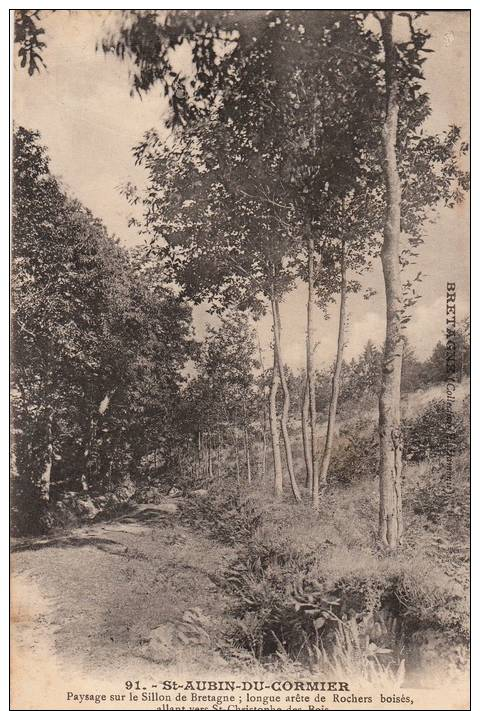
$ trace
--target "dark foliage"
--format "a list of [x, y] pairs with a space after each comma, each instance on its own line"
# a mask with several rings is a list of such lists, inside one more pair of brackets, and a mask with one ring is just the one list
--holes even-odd
[[409, 461], [417, 462], [436, 457], [443, 457], [452, 456], [465, 450], [467, 443], [468, 432], [465, 419], [462, 414], [454, 410], [451, 403], [444, 399], [434, 399], [428, 405], [423, 412], [416, 417], [405, 420], [403, 424], [404, 432], [404, 457]]
[[215, 482], [209, 487], [208, 496], [204, 497], [191, 496], [182, 505], [182, 515], [185, 520], [212, 535], [223, 543], [235, 545], [251, 538], [261, 523], [262, 512], [256, 508], [255, 503], [235, 481], [232, 477], [224, 477], [222, 480]]
[[331, 461], [330, 474], [331, 479], [345, 485], [349, 485], [361, 479], [374, 477], [378, 471], [378, 438], [371, 422], [364, 422], [360, 420], [341, 428], [339, 440], [334, 450]]
[[192, 352], [190, 309], [161, 283], [161, 271], [147, 268], [140, 253], [129, 253], [108, 236], [104, 227], [80, 204], [68, 196], [50, 171], [48, 157], [36, 134], [19, 126], [14, 137], [12, 284], [14, 328], [12, 342], [12, 395], [15, 511], [18, 527], [32, 529], [35, 518], [39, 520], [42, 506], [69, 490], [97, 495], [114, 490], [124, 479], [137, 477], [142, 456], [156, 447], [165, 464], [174, 456], [182, 435], [172, 421], [183, 381], [182, 368]]
[[357, 649], [366, 656], [374, 655], [380, 663], [399, 663], [401, 657], [408, 659], [413, 650], [407, 643], [412, 634], [424, 630], [439, 630], [455, 644], [466, 643], [468, 637], [466, 605], [459, 588], [451, 585], [451, 581], [430, 569], [431, 577], [427, 579], [412, 569], [408, 561], [400, 560], [391, 563], [371, 557], [371, 570], [348, 570], [339, 563], [325, 562], [311, 554], [306, 555], [292, 547], [280, 546], [271, 538], [261, 541], [255, 540], [247, 546], [232, 566], [225, 580], [226, 589], [234, 595], [233, 614], [236, 621], [230, 630], [234, 642], [254, 653], [257, 658], [265, 660], [273, 655], [287, 655], [290, 659], [315, 664], [317, 659], [313, 650], [320, 647], [328, 652], [334, 644], [339, 626], [349, 625], [367, 643]]

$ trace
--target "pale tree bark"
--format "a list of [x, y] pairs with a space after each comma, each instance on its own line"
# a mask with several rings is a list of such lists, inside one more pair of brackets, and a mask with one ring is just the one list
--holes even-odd
[[220, 433], [221, 432], [217, 431], [216, 442], [216, 456], [217, 468], [218, 476], [220, 477], [222, 473], [222, 469], [221, 444]]
[[402, 441], [400, 408], [402, 359], [404, 343], [401, 328], [402, 289], [399, 258], [400, 242], [401, 186], [397, 163], [396, 149], [399, 103], [396, 69], [396, 53], [392, 34], [393, 12], [387, 10], [380, 20], [385, 53], [386, 99], [386, 113], [383, 131], [383, 166], [386, 190], [386, 217], [381, 257], [386, 293], [386, 333], [379, 404], [379, 428], [380, 450], [379, 482], [380, 492], [379, 519], [379, 538], [386, 547], [394, 551], [401, 542], [403, 531], [401, 480], [402, 472]]
[[203, 441], [202, 432], [200, 429], [198, 432], [198, 473], [201, 478], [204, 474], [204, 469], [203, 462], [204, 464], [203, 447]]
[[280, 383], [277, 361], [277, 350], [274, 345], [274, 360], [273, 364], [269, 397], [269, 407], [270, 425], [272, 444], [272, 448], [274, 467], [274, 493], [276, 498], [281, 498], [283, 493], [283, 472], [280, 447], [280, 439], [278, 426], [276, 402], [277, 394]]
[[323, 485], [326, 481], [331, 457], [340, 387], [340, 382], [345, 340], [346, 308], [347, 304], [347, 276], [345, 246], [344, 241], [342, 245], [341, 268], [341, 282], [340, 299], [339, 320], [336, 357], [332, 379], [332, 385], [327, 427], [326, 439], [323, 452], [320, 473], [320, 481]]
[[288, 429], [290, 398], [283, 360], [281, 340], [281, 325], [278, 301], [273, 295], [272, 302], [272, 309], [275, 341], [275, 345], [277, 356], [277, 365], [283, 392], [283, 407], [281, 421], [281, 430], [284, 443], [287, 466], [288, 471], [293, 494], [297, 501], [301, 501], [301, 496], [296, 479], [295, 475], [291, 444]]
[[280, 450], [280, 436], [278, 428], [277, 411], [277, 394], [280, 383], [280, 378], [278, 374], [277, 357], [277, 350], [274, 346], [273, 366], [272, 371], [272, 379], [270, 385], [269, 405], [270, 417], [270, 430], [272, 437], [273, 468], [274, 472], [274, 493], [277, 498], [281, 498], [283, 491], [283, 477], [282, 456]]
[[233, 426], [234, 448], [235, 457], [236, 471], [236, 475], [237, 483], [240, 484], [240, 471], [239, 456], [238, 447], [237, 428], [236, 417], [234, 417]]
[[177, 454], [177, 463], [179, 475], [182, 480], [183, 478], [183, 459], [180, 451], [178, 451]]
[[[267, 446], [266, 429], [264, 424], [261, 431], [262, 443], [261, 466], [260, 472], [263, 478], [264, 478], [266, 474], [267, 462]], [[266, 417], [266, 412], [265, 415]]]
[[247, 413], [245, 400], [243, 402], [244, 424], [243, 431], [244, 429], [244, 445], [246, 464], [247, 473], [247, 477], [248, 485], [252, 483], [251, 463], [250, 458], [250, 451], [248, 431]]
[[202, 434], [202, 470], [204, 478], [208, 478], [209, 472], [208, 465], [209, 467], [208, 456], [208, 435], [205, 430]]
[[[267, 438], [266, 434], [267, 430], [267, 420], [268, 418], [264, 392], [262, 389], [262, 414], [263, 420], [261, 429], [262, 441], [262, 474], [264, 478], [266, 474], [267, 452]], [[257, 330], [257, 335], [259, 359], [262, 375], [262, 387], [265, 383], [265, 370], [263, 360], [262, 348], [261, 348], [259, 335]]]
[[98, 412], [98, 414], [102, 416], [105, 414], [109, 407], [111, 400], [112, 397], [115, 392], [115, 389], [106, 394], [102, 400], [99, 405]]
[[205, 432], [201, 431], [200, 430], [199, 449], [199, 469], [201, 477], [206, 478], [208, 473], [207, 469], [206, 458], [206, 437]]
[[311, 441], [310, 414], [310, 398], [309, 379], [306, 374], [304, 389], [302, 411], [302, 434], [304, 454], [306, 469], [306, 475], [305, 486], [311, 492], [313, 481], [312, 443]]
[[220, 427], [218, 438], [220, 457], [219, 461], [221, 462], [221, 467], [224, 472], [227, 470], [225, 453], [224, 430]]
[[90, 456], [91, 450], [95, 436], [96, 430], [96, 418], [91, 416], [89, 424], [89, 432], [86, 446], [85, 446], [83, 455], [84, 461], [84, 468], [81, 475], [81, 487], [84, 492], [88, 492], [88, 479], [87, 472], [90, 472]]
[[197, 439], [197, 460], [195, 463], [196, 477], [197, 481], [202, 474], [202, 445], [201, 430], [198, 430]]
[[41, 476], [40, 487], [40, 494], [42, 499], [47, 503], [50, 499], [51, 476], [53, 461], [53, 439], [52, 435], [53, 419], [53, 411], [50, 411], [47, 419], [46, 436], [47, 443], [45, 465]]
[[245, 424], [244, 429], [244, 446], [246, 463], [247, 475], [247, 480], [248, 484], [252, 484], [252, 477], [250, 457], [250, 453], [248, 433], [247, 427]]
[[111, 400], [117, 389], [118, 388], [114, 388], [107, 392], [99, 404], [96, 415], [91, 417], [89, 427], [89, 434], [84, 451], [84, 469], [81, 476], [81, 485], [82, 489], [86, 494], [89, 490], [89, 478], [90, 466], [89, 457], [93, 448], [93, 444], [98, 430], [98, 419], [104, 417], [111, 403]]
[[214, 476], [213, 462], [212, 445], [212, 435], [210, 429], [208, 432], [208, 475], [211, 480], [213, 480]]
[[310, 233], [308, 241], [308, 290], [307, 313], [306, 352], [306, 386], [308, 389], [308, 395], [309, 435], [307, 438], [310, 444], [310, 456], [306, 458], [307, 476], [307, 486], [311, 492], [314, 506], [318, 503], [318, 469], [316, 441], [316, 395], [315, 378], [313, 364], [313, 352], [314, 348], [313, 339], [313, 319], [315, 286], [314, 261], [314, 241]]

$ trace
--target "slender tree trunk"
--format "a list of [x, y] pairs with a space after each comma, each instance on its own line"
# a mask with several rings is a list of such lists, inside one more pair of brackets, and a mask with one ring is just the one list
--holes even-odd
[[258, 333], [257, 330], [257, 336], [259, 356], [259, 360], [262, 373], [262, 414], [263, 418], [262, 429], [262, 474], [264, 478], [266, 475], [267, 453], [267, 438], [266, 434], [267, 430], [267, 423], [268, 417], [264, 391], [263, 389], [265, 385], [265, 372], [263, 360], [263, 356]]
[[81, 485], [82, 491], [87, 492], [89, 488], [88, 483], [89, 475], [91, 468], [91, 451], [95, 437], [96, 429], [96, 417], [90, 417], [89, 432], [83, 456], [84, 462], [84, 466], [81, 475]]
[[244, 425], [244, 445], [246, 462], [247, 474], [247, 480], [250, 485], [252, 482], [250, 455], [249, 443], [247, 425]]
[[53, 417], [53, 411], [50, 411], [47, 419], [46, 438], [47, 442], [45, 466], [41, 476], [40, 487], [40, 494], [42, 499], [47, 503], [50, 499], [51, 475], [53, 460], [53, 439], [52, 435]]
[[279, 308], [277, 299], [273, 297], [272, 305], [275, 339], [275, 344], [277, 352], [277, 365], [283, 392], [283, 408], [281, 420], [281, 428], [285, 449], [287, 468], [289, 474], [292, 491], [296, 500], [300, 502], [301, 496], [295, 476], [291, 444], [288, 429], [288, 425], [290, 401], [290, 396], [283, 361], [281, 341], [281, 326]]
[[302, 431], [304, 456], [306, 467], [306, 475], [305, 486], [310, 491], [312, 490], [313, 476], [312, 447], [311, 438], [310, 415], [310, 393], [308, 376], [306, 376], [305, 380], [302, 413]]
[[200, 429], [198, 432], [198, 470], [201, 478], [204, 474], [204, 470], [203, 463], [204, 459], [203, 452], [203, 439], [202, 432]]
[[266, 475], [267, 455], [267, 443], [265, 425], [263, 425], [261, 432], [261, 456], [259, 470], [259, 475], [260, 473], [263, 479]]
[[345, 340], [346, 307], [347, 299], [346, 260], [345, 249], [345, 244], [342, 242], [341, 283], [340, 300], [339, 321], [336, 358], [332, 380], [332, 387], [328, 418], [326, 439], [322, 459], [320, 473], [320, 481], [323, 485], [326, 482], [331, 456], [335, 427], [336, 416], [340, 386], [341, 373]]
[[[308, 243], [308, 289], [307, 312], [306, 351], [306, 387], [308, 390], [308, 409], [305, 413], [306, 418], [309, 419], [309, 435], [305, 438], [308, 440], [310, 448], [310, 455], [306, 456], [307, 482], [307, 487], [312, 493], [312, 498], [318, 490], [318, 469], [316, 451], [316, 434], [315, 430], [316, 422], [316, 396], [315, 379], [313, 369], [313, 320], [314, 298], [315, 283], [314, 264], [314, 242], [311, 234], [309, 234]], [[304, 407], [306, 410], [306, 404], [304, 401]]]
[[207, 437], [207, 433], [202, 431], [202, 435], [201, 439], [202, 445], [202, 473], [205, 479], [209, 478], [208, 477], [208, 462]]
[[213, 446], [212, 433], [209, 429], [208, 436], [208, 468], [210, 480], [214, 478], [214, 473], [213, 450]]
[[464, 365], [465, 344], [465, 343], [463, 338], [462, 337], [460, 352], [460, 374], [459, 381], [461, 384], [463, 379]]
[[238, 445], [237, 436], [236, 421], [234, 421], [233, 431], [234, 437], [234, 449], [235, 455], [236, 473], [237, 483], [241, 482], [240, 481], [240, 469], [239, 460]]
[[315, 283], [314, 264], [314, 241], [310, 234], [308, 242], [308, 293], [307, 316], [307, 336], [306, 340], [307, 352], [306, 362], [307, 374], [307, 382], [309, 390], [310, 434], [311, 457], [312, 463], [312, 472], [311, 487], [312, 505], [315, 511], [319, 509], [319, 464], [317, 453], [316, 420], [316, 398], [315, 375], [313, 367], [313, 316]]
[[274, 359], [272, 371], [271, 383], [269, 397], [269, 406], [270, 424], [272, 444], [273, 459], [274, 463], [274, 493], [276, 498], [281, 498], [283, 493], [283, 475], [280, 445], [280, 440], [277, 417], [276, 400], [280, 380], [278, 370], [278, 363], [276, 346], [274, 346]]
[[221, 457], [220, 440], [219, 433], [218, 431], [215, 440], [215, 457], [217, 469], [217, 476], [220, 477], [221, 475]]
[[[96, 415], [91, 417], [90, 422], [88, 439], [84, 451], [84, 468], [81, 477], [81, 487], [84, 492], [88, 492], [89, 488], [89, 482], [91, 471], [91, 465], [90, 458], [93, 449], [98, 427], [98, 420], [104, 417], [110, 405], [111, 400], [117, 389], [118, 388], [114, 388], [107, 392], [99, 404]], [[98, 474], [98, 462], [97, 464], [96, 470]]]
[[392, 35], [393, 13], [386, 10], [381, 23], [385, 55], [386, 99], [386, 114], [383, 132], [383, 147], [384, 151], [383, 166], [386, 190], [386, 218], [381, 256], [386, 296], [386, 335], [382, 371], [382, 378], [379, 407], [380, 466], [379, 471], [380, 502], [379, 509], [379, 538], [386, 547], [394, 551], [401, 542], [403, 530], [401, 485], [402, 467], [402, 440], [400, 407], [402, 362], [404, 342], [401, 331], [402, 288], [399, 262], [401, 202], [401, 185], [397, 166], [396, 147], [399, 104], [396, 70], [396, 53]]
[[223, 429], [220, 428], [219, 435], [220, 460], [223, 472], [225, 473], [227, 469], [226, 464], [225, 452], [224, 433]]
[[208, 479], [209, 475], [209, 453], [208, 436], [208, 432], [206, 431], [202, 434], [203, 462], [203, 466], [205, 478]]
[[[212, 477], [215, 477], [215, 467], [217, 459], [216, 456], [215, 433], [211, 431], [210, 434], [210, 458], [211, 462], [210, 464], [212, 475]], [[217, 473], [218, 475], [218, 470]]]
[[244, 431], [244, 445], [246, 462], [247, 474], [247, 480], [250, 485], [252, 482], [251, 464], [250, 457], [250, 451], [248, 431], [247, 413], [246, 404], [243, 400], [244, 425], [243, 429]]

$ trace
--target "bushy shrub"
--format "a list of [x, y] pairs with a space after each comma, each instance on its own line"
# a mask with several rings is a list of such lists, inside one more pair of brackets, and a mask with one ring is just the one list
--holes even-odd
[[446, 400], [436, 398], [430, 402], [424, 410], [416, 417], [405, 420], [403, 424], [404, 438], [404, 458], [410, 461], [417, 462], [434, 457], [444, 457], [464, 451], [467, 445], [467, 428], [465, 416], [453, 409]]
[[371, 422], [361, 420], [340, 429], [338, 441], [334, 448], [331, 461], [329, 478], [340, 483], [348, 485], [360, 479], [374, 476], [378, 469], [378, 439]]
[[455, 458], [452, 468], [454, 471], [449, 475], [447, 462], [441, 458], [436, 459], [426, 465], [423, 474], [423, 478], [411, 492], [407, 487], [405, 494], [406, 503], [410, 504], [414, 514], [426, 516], [428, 520], [435, 523], [441, 522], [444, 528], [456, 530], [458, 543], [459, 526], [463, 529], [468, 526], [469, 520], [470, 493], [469, 488], [469, 465], [465, 455]]
[[[446, 400], [437, 398], [430, 401], [420, 414], [403, 421], [404, 450], [403, 454], [406, 461], [416, 462], [460, 454], [466, 450], [468, 441], [468, 405], [464, 404], [462, 410], [458, 411], [450, 407]], [[349, 485], [359, 480], [372, 477], [377, 473], [379, 457], [378, 436], [372, 422], [361, 419], [353, 423], [349, 423], [340, 429], [339, 436], [332, 453], [329, 478], [342, 484]]]
[[15, 536], [40, 535], [46, 533], [50, 527], [47, 505], [41, 498], [41, 494], [40, 487], [34, 484], [30, 479], [18, 477], [14, 477], [11, 481], [11, 533]]
[[404, 557], [384, 558], [370, 551], [352, 551], [344, 557], [334, 548], [329, 555], [324, 552], [319, 556], [287, 547], [285, 538], [279, 541], [256, 537], [241, 553], [225, 577], [225, 585], [233, 600], [231, 612], [234, 620], [230, 633], [233, 643], [247, 649], [264, 661], [273, 655], [284, 655], [304, 663], [317, 663], [319, 648], [328, 656], [338, 643], [339, 629], [347, 625], [364, 657], [365, 665], [373, 659], [376, 665], [392, 665], [396, 670], [413, 652], [408, 641], [420, 631], [433, 630], [454, 644], [466, 643], [468, 635], [468, 605], [460, 587], [438, 571], [429, 560]]
[[236, 481], [232, 478], [226, 477], [210, 484], [207, 495], [203, 497], [189, 496], [182, 505], [182, 515], [184, 520], [213, 535], [221, 542], [229, 544], [243, 543], [251, 538], [260, 524], [263, 513], [256, 500], [238, 486]]
[[46, 501], [42, 498], [40, 487], [34, 483], [19, 477], [14, 477], [11, 484], [12, 503], [11, 516], [11, 532], [13, 536], [33, 536], [44, 535], [56, 529], [68, 529], [87, 521], [93, 520], [97, 521], [113, 519], [129, 511], [132, 507], [131, 495], [134, 490], [132, 486], [127, 486], [124, 479], [114, 486], [111, 491], [103, 495], [92, 498], [89, 494], [77, 491], [60, 491], [53, 489], [50, 500]]
[[308, 562], [306, 558], [297, 552], [284, 546], [283, 542], [270, 540], [263, 542], [256, 537], [245, 549], [241, 550], [236, 560], [231, 566], [224, 579], [225, 586], [233, 601], [231, 610], [234, 621], [231, 632], [233, 643], [254, 653], [257, 658], [262, 659], [274, 653], [282, 646], [292, 652], [305, 640], [300, 616], [291, 603], [288, 590], [292, 582]]

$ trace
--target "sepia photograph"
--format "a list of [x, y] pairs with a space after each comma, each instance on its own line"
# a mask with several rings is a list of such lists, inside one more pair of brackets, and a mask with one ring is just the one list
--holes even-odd
[[470, 709], [470, 10], [355, 9], [10, 9], [10, 692], [12, 709], [264, 709], [318, 711], [330, 709]]

